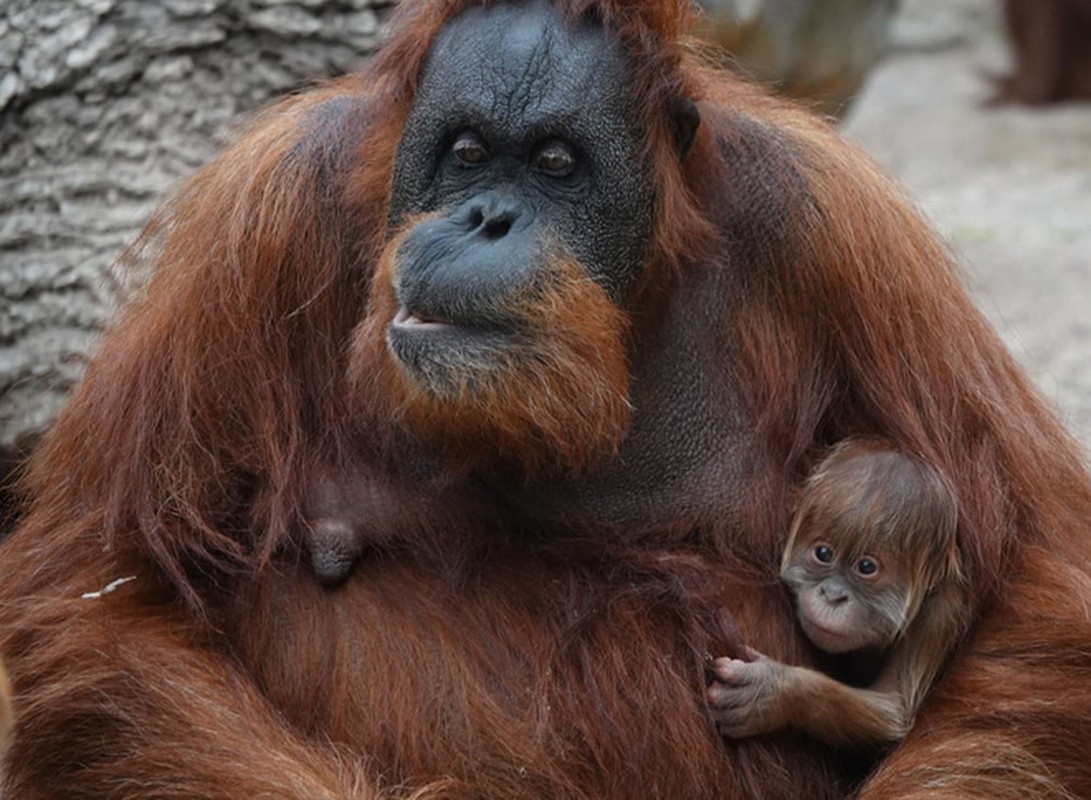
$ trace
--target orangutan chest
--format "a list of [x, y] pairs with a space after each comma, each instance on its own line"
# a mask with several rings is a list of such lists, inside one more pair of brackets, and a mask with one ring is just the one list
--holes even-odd
[[663, 784], [659, 796], [704, 797], [722, 778], [723, 746], [706, 716], [703, 700], [705, 658], [726, 645], [717, 641], [716, 616], [688, 609], [685, 594], [635, 579], [608, 578], [557, 566], [502, 564], [457, 585], [419, 567], [365, 562], [347, 584], [333, 591], [321, 589], [310, 575], [283, 573], [269, 576], [247, 599], [249, 630], [239, 632], [241, 655], [274, 705], [302, 731], [366, 756], [379, 782], [423, 786], [440, 779], [466, 783], [477, 797], [585, 796], [589, 786], [599, 786], [594, 797], [648, 796], [648, 787]]

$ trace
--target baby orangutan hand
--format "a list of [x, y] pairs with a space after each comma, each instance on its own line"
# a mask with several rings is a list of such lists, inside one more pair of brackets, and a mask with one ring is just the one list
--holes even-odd
[[706, 691], [706, 698], [711, 710], [712, 717], [723, 735], [734, 738], [740, 738], [764, 734], [787, 727], [790, 710], [789, 697], [792, 693], [794, 668], [771, 659], [751, 648], [747, 648], [748, 661], [732, 658], [718, 658], [712, 662], [713, 682]]

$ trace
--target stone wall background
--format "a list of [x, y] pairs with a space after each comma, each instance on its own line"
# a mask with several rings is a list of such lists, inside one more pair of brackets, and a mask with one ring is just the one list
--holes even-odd
[[0, 477], [55, 416], [69, 388], [79, 378], [89, 350], [124, 290], [110, 266], [167, 190], [218, 151], [244, 117], [270, 98], [356, 67], [377, 44], [391, 4], [388, 0], [4, 0], [0, 5]]

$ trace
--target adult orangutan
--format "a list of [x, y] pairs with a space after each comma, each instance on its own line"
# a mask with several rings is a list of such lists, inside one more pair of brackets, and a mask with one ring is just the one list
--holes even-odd
[[[29, 509], [0, 554], [0, 644], [14, 687], [15, 728], [5, 786], [13, 798], [335, 798], [409, 795], [475, 798], [796, 797], [874, 797], [1062, 797], [1091, 795], [1091, 619], [1091, 486], [1075, 449], [959, 288], [946, 255], [894, 187], [822, 122], [701, 65], [681, 43], [690, 3], [571, 0], [405, 2], [389, 45], [362, 73], [276, 105], [231, 149], [196, 175], [152, 222], [134, 256], [155, 261], [154, 277], [117, 323], [28, 474]], [[975, 620], [906, 739], [866, 776], [819, 743], [783, 734], [725, 741], [705, 704], [706, 663], [753, 648], [786, 664], [816, 663], [776, 574], [794, 495], [819, 454], [849, 435], [882, 437], [947, 474], [959, 499], [959, 551]], [[306, 560], [309, 488], [328, 480], [366, 543], [350, 576], [334, 589], [317, 579], [357, 555]]]

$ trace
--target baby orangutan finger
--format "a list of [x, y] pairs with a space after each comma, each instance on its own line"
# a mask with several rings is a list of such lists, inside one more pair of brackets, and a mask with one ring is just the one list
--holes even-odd
[[745, 685], [761, 679], [768, 671], [763, 662], [749, 661], [725, 657], [716, 659], [712, 663], [711, 670], [716, 679], [723, 683], [734, 686]]
[[706, 691], [706, 699], [710, 708], [710, 715], [723, 735], [738, 738], [766, 733], [781, 727], [777, 702], [779, 663], [768, 659], [751, 662], [727, 658], [714, 660], [712, 667], [716, 679]]
[[770, 659], [765, 655], [759, 651], [749, 646], [746, 646], [745, 650], [747, 658], [750, 662], [769, 661]]

